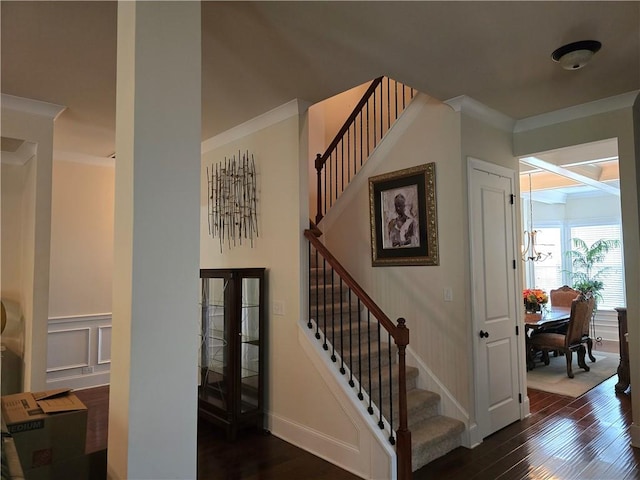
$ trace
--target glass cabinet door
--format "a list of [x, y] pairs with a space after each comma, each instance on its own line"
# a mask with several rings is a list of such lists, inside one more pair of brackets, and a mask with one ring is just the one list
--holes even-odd
[[260, 278], [242, 278], [241, 295], [241, 333], [240, 354], [241, 376], [241, 402], [240, 407], [242, 413], [259, 408], [259, 403], [260, 341]]
[[199, 379], [198, 410], [201, 418], [225, 428], [229, 440], [235, 439], [238, 430], [245, 427], [256, 426], [264, 429], [264, 394], [265, 348], [263, 344], [266, 323], [263, 297], [265, 293], [265, 268], [222, 268], [218, 269], [201, 269], [201, 339], [199, 355]]
[[231, 381], [229, 374], [230, 351], [229, 346], [229, 325], [225, 318], [225, 292], [228, 282], [225, 278], [202, 278], [201, 330], [200, 361], [200, 379], [199, 398], [225, 411], [229, 406], [229, 400]]

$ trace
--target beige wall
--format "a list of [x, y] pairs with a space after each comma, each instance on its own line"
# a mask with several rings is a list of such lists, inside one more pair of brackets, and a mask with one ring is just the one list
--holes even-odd
[[1, 226], [2, 232], [1, 251], [1, 279], [2, 297], [17, 302], [21, 302], [21, 285], [22, 273], [21, 269], [22, 249], [21, 237], [24, 226], [22, 218], [24, 200], [23, 195], [29, 165], [12, 165], [3, 163], [1, 167]]
[[[329, 389], [300, 343], [299, 321], [305, 318], [303, 300], [305, 296], [306, 249], [302, 235], [304, 229], [308, 227], [308, 213], [306, 183], [306, 130], [303, 117], [294, 116], [271, 126], [243, 136], [203, 154], [201, 209], [202, 213], [201, 248], [201, 268], [239, 267], [266, 267], [267, 289], [268, 371], [267, 388], [268, 392], [267, 407], [273, 433], [310, 450], [316, 448], [308, 443], [308, 435], [334, 444], [357, 445], [362, 435]], [[247, 151], [254, 155], [258, 184], [257, 201], [259, 237], [255, 239], [253, 249], [248, 243], [230, 248], [225, 243], [221, 254], [219, 240], [209, 235], [207, 223], [206, 167]], [[282, 302], [284, 315], [273, 315], [273, 302]]]
[[361, 85], [317, 103], [311, 106], [308, 111], [309, 132], [308, 151], [309, 166], [308, 170], [309, 212], [310, 218], [315, 219], [317, 198], [316, 193], [317, 172], [313, 164], [317, 154], [323, 154], [367, 89], [370, 82]]
[[53, 167], [50, 288], [49, 307], [49, 317], [64, 317], [111, 312], [112, 290], [114, 189], [114, 167], [84, 163], [55, 160]]
[[[465, 239], [467, 235], [465, 205], [466, 187], [463, 176], [466, 169], [460, 146], [460, 115], [444, 104], [419, 96], [413, 101], [422, 103], [420, 112], [381, 160], [377, 159], [362, 174], [368, 177], [430, 162], [436, 162], [436, 186], [440, 266], [372, 267], [368, 186], [366, 182], [355, 194], [344, 198], [348, 205], [341, 205], [340, 213], [327, 219], [332, 225], [326, 229], [325, 242], [333, 253], [393, 321], [404, 316], [410, 331], [410, 346], [423, 360], [463, 407], [468, 409], [470, 405], [469, 376], [468, 362], [470, 357], [468, 301], [466, 275]], [[451, 287], [454, 302], [443, 302], [443, 287]]]

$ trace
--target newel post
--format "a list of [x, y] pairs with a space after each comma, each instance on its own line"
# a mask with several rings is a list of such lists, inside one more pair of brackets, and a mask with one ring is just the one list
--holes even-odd
[[316, 217], [315, 221], [316, 225], [318, 224], [323, 217], [322, 210], [322, 192], [321, 188], [322, 184], [321, 179], [321, 174], [323, 166], [323, 163], [321, 154], [317, 154], [315, 161], [315, 168], [317, 172], [317, 183], [316, 187], [317, 205]]
[[404, 318], [398, 318], [396, 331], [395, 342], [398, 347], [399, 391], [399, 427], [396, 432], [397, 436], [397, 476], [398, 480], [410, 480], [412, 476], [411, 434], [408, 428], [407, 410], [406, 347], [409, 342], [409, 331], [406, 327]]

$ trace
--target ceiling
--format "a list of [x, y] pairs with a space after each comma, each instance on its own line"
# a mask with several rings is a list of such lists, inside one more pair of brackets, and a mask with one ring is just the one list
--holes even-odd
[[531, 193], [532, 200], [551, 204], [565, 203], [569, 197], [579, 197], [599, 195], [609, 195], [620, 196], [620, 191], [617, 138], [605, 140], [541, 153], [520, 159], [520, 189], [521, 195], [527, 197]]
[[[384, 74], [443, 101], [461, 95], [467, 95], [517, 120], [566, 107], [640, 89], [640, 2], [585, 1], [547, 2], [542, 1], [360, 2], [232, 2], [202, 2], [202, 140], [210, 137], [296, 98], [315, 103]], [[67, 106], [55, 123], [54, 149], [107, 158], [115, 149], [115, 103], [117, 2], [1, 1], [1, 92]], [[598, 39], [603, 45], [590, 64], [577, 71], [565, 71], [550, 59], [551, 52], [563, 44], [584, 39]]]

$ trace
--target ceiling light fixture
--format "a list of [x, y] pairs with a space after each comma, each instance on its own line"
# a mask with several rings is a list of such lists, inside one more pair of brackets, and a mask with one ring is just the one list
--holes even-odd
[[551, 55], [552, 59], [560, 64], [565, 70], [576, 70], [585, 66], [590, 60], [596, 52], [600, 50], [602, 44], [598, 41], [592, 40], [583, 40], [565, 45], [555, 50]]

